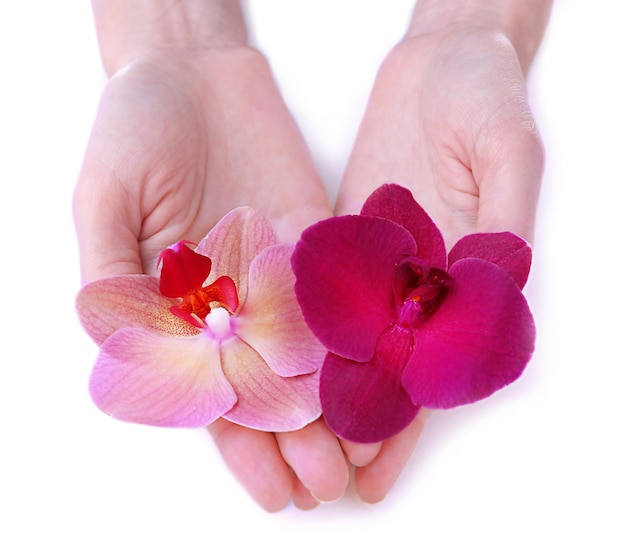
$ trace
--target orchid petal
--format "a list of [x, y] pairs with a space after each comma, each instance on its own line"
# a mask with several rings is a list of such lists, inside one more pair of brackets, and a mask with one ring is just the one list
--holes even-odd
[[183, 297], [191, 290], [199, 289], [209, 275], [212, 264], [211, 260], [205, 256], [198, 253], [188, 246], [189, 242], [180, 241], [162, 251], [159, 260], [161, 264], [160, 283], [160, 293], [171, 298]]
[[85, 285], [79, 292], [76, 299], [76, 309], [82, 326], [96, 343], [101, 344], [117, 330], [126, 327], [136, 327], [159, 333], [180, 336], [198, 335], [199, 330], [172, 314], [169, 308], [178, 301], [160, 295], [158, 279], [145, 275], [122, 275], [98, 280]]
[[290, 259], [295, 246], [282, 244], [268, 247], [254, 259], [250, 267], [248, 300], [236, 319], [238, 336], [254, 348], [262, 357], [274, 372], [284, 377], [294, 376], [315, 371], [321, 367], [326, 351], [306, 326], [294, 292], [295, 276], [291, 268]]
[[395, 184], [385, 184], [374, 191], [365, 202], [361, 210], [361, 215], [375, 216], [389, 219], [397, 223], [410, 232], [417, 243], [417, 251], [410, 255], [416, 255], [435, 267], [445, 269], [447, 265], [446, 250], [442, 234], [434, 222], [426, 212], [415, 200], [410, 190]]
[[228, 412], [223, 417], [235, 423], [251, 428], [275, 432], [296, 430], [318, 418], [321, 412], [318, 390], [319, 386], [319, 372], [288, 378], [281, 377], [272, 371], [260, 355], [252, 348], [236, 336], [221, 344], [223, 370], [236, 392], [238, 403]]
[[488, 396], [518, 378], [531, 357], [534, 347], [535, 331], [534, 322], [526, 301], [514, 280], [496, 264], [479, 259], [465, 258], [459, 260], [450, 267], [449, 271], [454, 281], [437, 311], [428, 322], [414, 331], [415, 349], [402, 377], [402, 383], [410, 395], [413, 403], [432, 408], [448, 408], [477, 401]]
[[471, 257], [483, 259], [496, 264], [509, 273], [517, 283], [521, 290], [525, 285], [529, 274], [532, 260], [532, 250], [530, 244], [520, 237], [510, 232], [501, 232], [499, 233], [479, 233], [467, 235], [459, 240], [451, 250], [449, 256], [449, 265], [462, 258]]
[[296, 278], [295, 291], [307, 325], [327, 349], [340, 356], [358, 361], [368, 361], [373, 357], [377, 340], [381, 333], [392, 324], [396, 317], [392, 279], [398, 261], [408, 254], [414, 254], [416, 247], [413, 237], [399, 225], [389, 220], [376, 217], [356, 216], [345, 216], [331, 218], [313, 225], [304, 231], [291, 259]]
[[350, 441], [365, 443], [382, 441], [394, 435], [406, 427], [417, 414], [419, 407], [413, 404], [410, 398], [401, 384], [401, 374], [411, 353], [413, 341], [411, 331], [398, 327], [394, 327], [382, 334], [378, 342], [375, 356], [370, 362], [358, 363], [329, 353], [323, 365], [321, 373], [320, 392], [323, 414], [330, 429], [340, 437]]
[[205, 288], [204, 291], [208, 293], [214, 301], [222, 305], [232, 313], [233, 313], [237, 310], [239, 303], [236, 285], [230, 276], [221, 276]]
[[169, 337], [155, 334], [145, 330], [128, 328], [119, 330], [102, 345], [90, 379], [90, 391], [95, 404], [106, 413], [121, 420], [150, 425], [176, 427], [199, 427], [209, 424], [231, 408], [236, 401], [236, 395], [222, 372], [218, 344], [207, 337]]
[[198, 252], [212, 259], [213, 266], [207, 283], [215, 280], [219, 276], [224, 275], [229, 276], [234, 280], [237, 290], [240, 307], [244, 304], [247, 297], [248, 283], [247, 277], [249, 268], [252, 261], [263, 249], [279, 242], [276, 234], [268, 221], [259, 211], [245, 207], [232, 210], [226, 214], [200, 242], [197, 248]]

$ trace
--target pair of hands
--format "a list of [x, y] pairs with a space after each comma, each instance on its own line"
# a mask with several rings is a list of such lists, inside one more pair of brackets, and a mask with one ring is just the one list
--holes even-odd
[[[75, 193], [74, 206], [83, 281], [124, 273], [154, 273], [159, 251], [182, 238], [198, 241], [230, 209], [247, 204], [260, 210], [269, 218], [283, 241], [296, 241], [304, 227], [333, 214], [357, 213], [370, 191], [388, 181], [408, 186], [442, 230], [449, 246], [465, 233], [509, 230], [531, 239], [543, 163], [542, 150], [524, 94], [524, 77], [512, 45], [500, 36], [483, 31], [454, 30], [406, 38], [389, 55], [380, 69], [333, 211], [306, 146], [277, 89], [264, 56], [246, 46], [210, 49], [184, 58], [174, 55], [138, 60], [116, 73], [105, 87]], [[363, 500], [376, 503], [386, 496], [414, 450], [427, 415], [423, 411], [407, 429], [383, 444], [359, 445], [338, 439], [320, 419], [299, 431], [275, 434], [250, 430], [221, 419], [208, 427], [225, 461], [245, 489], [264, 508], [273, 512], [292, 502], [304, 510], [341, 497], [348, 484], [350, 464], [355, 466], [354, 486]]]

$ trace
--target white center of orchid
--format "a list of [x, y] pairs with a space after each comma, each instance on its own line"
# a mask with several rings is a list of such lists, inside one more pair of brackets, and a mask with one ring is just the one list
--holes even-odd
[[212, 309], [205, 319], [206, 325], [205, 330], [217, 340], [222, 341], [231, 338], [234, 334], [232, 318], [227, 309], [220, 307]]

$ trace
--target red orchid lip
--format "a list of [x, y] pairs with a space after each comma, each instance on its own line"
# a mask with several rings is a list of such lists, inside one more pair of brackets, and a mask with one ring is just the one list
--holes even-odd
[[173, 298], [183, 297], [190, 291], [200, 288], [210, 273], [212, 266], [211, 259], [195, 251], [196, 244], [187, 240], [181, 240], [161, 252], [158, 263], [161, 269], [159, 285], [162, 295]]
[[231, 277], [225, 276], [220, 277], [210, 284], [204, 286], [212, 267], [212, 263], [210, 258], [199, 253], [190, 247], [193, 243], [186, 241], [180, 241], [162, 252], [159, 260], [161, 264], [160, 290], [163, 295], [182, 299], [170, 308], [171, 312], [194, 326], [202, 328], [206, 325], [206, 317], [215, 307], [224, 307], [229, 313], [234, 314], [239, 304], [236, 285]]
[[412, 420], [420, 407], [448, 408], [485, 398], [518, 378], [533, 354], [535, 334], [533, 318], [521, 290], [527, 280], [532, 254], [527, 242], [511, 233], [475, 234], [464, 237], [446, 254], [442, 233], [405, 187], [387, 183], [374, 191], [364, 204], [360, 215], [330, 218], [306, 229], [291, 258], [296, 278], [296, 294], [308, 326], [329, 352], [321, 371], [320, 393], [323, 413], [330, 428], [346, 440], [375, 443], [396, 434]]

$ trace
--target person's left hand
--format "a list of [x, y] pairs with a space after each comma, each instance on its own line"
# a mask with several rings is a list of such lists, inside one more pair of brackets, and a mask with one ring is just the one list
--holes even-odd
[[[503, 35], [486, 30], [484, 24], [465, 27], [454, 26], [406, 38], [388, 55], [379, 72], [338, 194], [336, 214], [358, 213], [367, 196], [380, 185], [391, 182], [407, 187], [441, 229], [449, 250], [460, 237], [470, 233], [510, 231], [532, 241], [539, 190], [543, 169], [543, 148], [527, 103], [523, 73], [515, 51]], [[374, 503], [385, 497], [413, 452], [426, 419], [423, 409], [409, 427], [381, 445], [379, 454], [368, 464], [355, 470], [355, 487], [363, 499]], [[359, 452], [361, 447], [343, 443], [348, 455]], [[352, 456], [351, 461], [358, 465], [358, 457]]]

